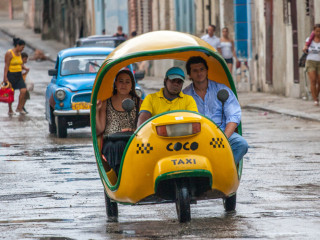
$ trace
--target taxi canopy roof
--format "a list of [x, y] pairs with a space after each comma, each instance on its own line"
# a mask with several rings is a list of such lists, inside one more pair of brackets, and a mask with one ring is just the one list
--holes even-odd
[[93, 90], [92, 100], [94, 103], [97, 99], [104, 100], [112, 96], [112, 91], [114, 79], [118, 71], [122, 68], [127, 66], [132, 63], [149, 60], [173, 59], [176, 60], [186, 61], [193, 56], [201, 56], [206, 60], [209, 68], [208, 73], [208, 78], [217, 82], [222, 83], [232, 89], [236, 95], [236, 92], [231, 75], [224, 60], [211, 45], [199, 38], [189, 34], [173, 31], [154, 31], [137, 36], [121, 44], [109, 55], [97, 74]]

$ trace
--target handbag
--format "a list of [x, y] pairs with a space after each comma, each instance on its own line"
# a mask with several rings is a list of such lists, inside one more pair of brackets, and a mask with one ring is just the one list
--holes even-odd
[[308, 54], [304, 52], [302, 56], [300, 58], [298, 63], [299, 65], [299, 67], [303, 67], [304, 68], [306, 63], [306, 59]]
[[4, 86], [4, 82], [1, 86], [0, 91], [0, 102], [8, 103], [12, 103], [14, 100], [14, 89], [12, 88], [10, 83], [8, 83], [5, 85]]

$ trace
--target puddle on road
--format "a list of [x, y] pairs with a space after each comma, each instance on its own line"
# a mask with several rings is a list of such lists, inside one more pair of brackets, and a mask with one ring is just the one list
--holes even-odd
[[20, 194], [4, 195], [0, 195], [0, 201], [12, 201], [24, 199], [37, 198], [47, 197], [51, 197], [54, 195], [51, 193], [40, 192], [37, 192], [33, 193], [26, 193]]
[[[216, 238], [231, 238], [236, 235], [238, 236], [242, 236], [242, 234], [250, 234], [247, 232], [243, 232], [247, 227], [243, 220], [234, 214], [225, 214], [220, 217], [198, 218], [193, 218], [190, 222], [181, 224], [176, 220], [166, 220], [165, 223], [160, 220], [153, 220], [137, 222], [124, 223], [113, 223], [107, 222], [106, 233], [111, 239], [120, 239], [128, 237], [139, 239], [193, 239]], [[133, 218], [132, 214], [129, 218]]]
[[54, 223], [52, 222], [74, 222], [74, 220], [72, 219], [24, 219], [22, 220], [10, 220], [0, 221], [1, 224], [8, 224], [25, 223], [37, 223], [50, 222]]
[[[22, 157], [21, 159], [17, 160], [13, 160], [15, 161], [32, 160], [36, 160], [38, 162], [39, 158], [48, 160], [52, 160], [63, 159], [70, 156], [74, 159], [84, 156], [83, 151], [87, 151], [83, 149], [92, 149], [92, 145], [81, 145], [79, 146], [57, 146], [50, 148], [25, 149], [24, 149], [20, 151], [12, 151], [0, 156], [13, 157]], [[12, 146], [16, 147], [20, 149], [24, 148], [24, 145], [20, 144], [6, 144], [6, 147], [10, 148]], [[53, 153], [56, 157], [48, 156]], [[5, 160], [7, 161], [11, 161], [14, 159], [8, 159], [10, 160]], [[91, 152], [86, 152], [91, 155], [92, 157]]]

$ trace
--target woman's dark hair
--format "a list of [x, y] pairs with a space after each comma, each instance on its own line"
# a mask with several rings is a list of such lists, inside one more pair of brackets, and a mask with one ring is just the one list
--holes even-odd
[[320, 24], [315, 24], [313, 29], [315, 30], [316, 28], [320, 28]]
[[200, 56], [193, 56], [195, 57], [190, 57], [187, 62], [186, 65], [187, 74], [190, 75], [191, 67], [190, 65], [193, 64], [203, 63], [204, 64], [206, 69], [208, 70], [208, 66], [206, 60], [204, 59]]
[[[117, 74], [115, 78], [115, 82], [118, 79], [119, 75], [123, 73], [129, 75], [131, 80], [132, 86], [131, 90], [129, 94], [133, 97], [137, 97], [138, 99], [138, 97], [135, 91], [135, 80], [133, 74], [130, 70], [126, 69], [122, 69], [124, 70], [120, 70]], [[113, 95], [116, 95], [117, 94], [117, 90], [114, 82], [113, 87]]]
[[17, 45], [21, 45], [19, 46], [24, 45], [25, 45], [25, 41], [19, 38], [13, 38], [13, 44], [16, 48]]

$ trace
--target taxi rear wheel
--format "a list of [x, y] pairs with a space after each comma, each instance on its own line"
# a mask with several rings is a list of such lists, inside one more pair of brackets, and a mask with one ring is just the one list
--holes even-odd
[[233, 195], [229, 197], [225, 197], [227, 198], [223, 199], [223, 203], [224, 205], [225, 211], [229, 212], [230, 211], [234, 211], [236, 208], [236, 194]]
[[183, 181], [177, 181], [176, 184], [176, 208], [179, 222], [181, 223], [185, 222], [189, 222], [191, 219], [190, 202], [190, 198], [189, 191], [187, 184]]
[[106, 211], [108, 218], [113, 219], [115, 220], [118, 216], [118, 206], [116, 202], [111, 202], [111, 200], [106, 193], [107, 192], [104, 192], [105, 198]]
[[57, 119], [56, 118], [57, 132], [57, 137], [60, 138], [66, 138], [67, 136], [67, 123], [65, 118], [63, 117], [56, 117]]

